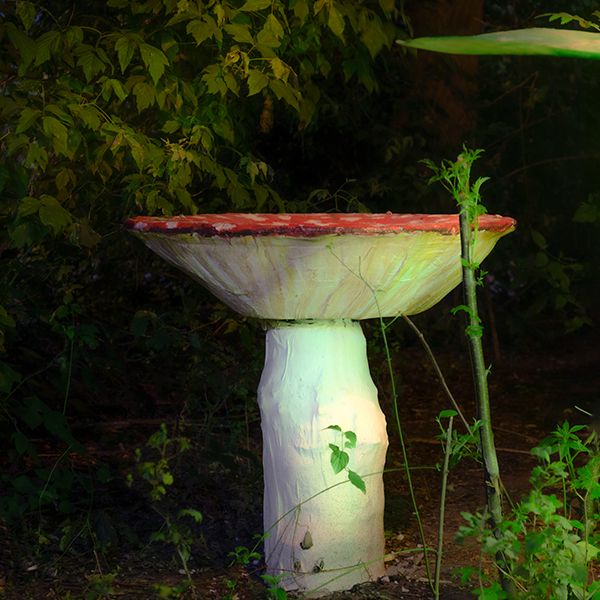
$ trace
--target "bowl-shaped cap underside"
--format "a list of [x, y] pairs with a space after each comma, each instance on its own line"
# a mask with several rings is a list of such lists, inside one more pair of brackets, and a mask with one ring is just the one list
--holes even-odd
[[[458, 215], [395, 215], [389, 214], [321, 214], [289, 215], [231, 214], [165, 218], [139, 217], [128, 221], [126, 225], [159, 255], [197, 279], [217, 297], [240, 314], [265, 319], [359, 319], [416, 314], [434, 305], [462, 280]], [[515, 220], [505, 217], [487, 215], [480, 217], [473, 258], [480, 263], [492, 249], [498, 239], [515, 228]]]

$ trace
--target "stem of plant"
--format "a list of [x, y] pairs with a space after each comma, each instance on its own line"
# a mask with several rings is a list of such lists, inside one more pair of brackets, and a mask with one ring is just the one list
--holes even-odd
[[435, 586], [434, 593], [435, 599], [439, 600], [439, 595], [440, 579], [443, 551], [444, 528], [445, 516], [445, 507], [447, 487], [447, 481], [449, 469], [449, 462], [451, 450], [453, 426], [453, 417], [450, 417], [446, 434], [447, 436], [444, 454], [444, 461], [442, 475], [441, 493], [440, 504], [438, 530], [438, 538], [434, 585]]
[[427, 578], [431, 588], [435, 592], [435, 583], [431, 575], [431, 571], [425, 534], [417, 502], [408, 461], [408, 453], [406, 447], [398, 406], [398, 399], [392, 362], [391, 355], [383, 321], [380, 316], [380, 323], [386, 358], [386, 362], [389, 370], [392, 399], [393, 412], [396, 423], [405, 469], [405, 473], [413, 507], [414, 509], [420, 536], [423, 546], [424, 562]]
[[468, 319], [469, 325], [467, 329], [478, 410], [478, 417], [482, 423], [480, 431], [483, 455], [486, 474], [486, 486], [488, 501], [488, 506], [495, 529], [502, 520], [501, 501], [501, 493], [498, 462], [494, 443], [488, 385], [487, 381], [488, 371], [485, 366], [481, 334], [478, 332], [480, 328], [480, 320], [478, 315], [475, 274], [471, 261], [472, 233], [472, 225], [465, 211], [461, 211], [460, 219], [461, 223], [461, 241], [463, 261], [463, 281], [465, 297], [465, 303], [469, 308]]
[[430, 359], [436, 373], [445, 392], [464, 425], [467, 432], [471, 429], [465, 417], [448, 386], [442, 371], [424, 335], [411, 319], [407, 316], [403, 315], [402, 317], [409, 326], [415, 333]]
[[[472, 261], [473, 233], [474, 222], [477, 217], [472, 218], [472, 207], [467, 203], [477, 201], [471, 197], [468, 178], [463, 182], [466, 188], [465, 205], [461, 205], [460, 218], [461, 250], [465, 303], [468, 308], [468, 323], [467, 331], [478, 413], [477, 417], [481, 422], [480, 434], [482, 455], [484, 463], [485, 485], [488, 509], [491, 519], [491, 525], [494, 535], [497, 539], [501, 538], [500, 524], [502, 520], [502, 496], [498, 461], [494, 442], [488, 384], [487, 380], [488, 370], [485, 365], [482, 342], [481, 327], [477, 304], [475, 266]], [[504, 574], [504, 557], [498, 556], [501, 585], [506, 592], [510, 591], [510, 582]]]
[[[438, 181], [452, 194], [460, 209], [459, 213], [464, 300], [464, 306], [456, 308], [467, 313], [468, 323], [466, 328], [476, 397], [477, 417], [481, 423], [480, 430], [481, 449], [484, 465], [484, 476], [488, 511], [493, 534], [499, 540], [502, 536], [500, 525], [503, 519], [501, 502], [502, 496], [499, 468], [493, 436], [489, 392], [487, 380], [488, 370], [485, 365], [482, 342], [482, 330], [477, 303], [477, 280], [476, 275], [479, 265], [474, 262], [472, 254], [477, 230], [478, 216], [486, 211], [480, 202], [479, 189], [487, 178], [479, 178], [471, 185], [471, 167], [482, 151], [464, 149], [455, 162], [443, 161], [439, 167], [429, 160], [424, 161], [435, 173], [429, 182]], [[497, 555], [497, 562], [501, 585], [510, 598], [512, 587], [503, 555]]]

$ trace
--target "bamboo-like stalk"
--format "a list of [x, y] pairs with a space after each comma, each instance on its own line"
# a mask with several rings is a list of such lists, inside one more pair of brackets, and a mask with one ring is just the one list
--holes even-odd
[[[480, 431], [480, 443], [484, 466], [484, 476], [487, 505], [491, 528], [496, 539], [502, 539], [501, 524], [503, 519], [502, 512], [502, 491], [499, 466], [494, 441], [488, 383], [488, 370], [485, 365], [482, 341], [482, 328], [477, 305], [477, 272], [479, 265], [474, 262], [472, 251], [477, 233], [478, 216], [485, 212], [480, 203], [479, 189], [487, 178], [479, 178], [471, 185], [471, 167], [482, 151], [478, 150], [472, 151], [465, 148], [454, 163], [444, 161], [440, 168], [430, 161], [424, 161], [436, 173], [429, 181], [440, 181], [453, 196], [460, 209], [460, 230], [464, 301], [464, 305], [454, 310], [466, 312], [468, 324], [466, 328], [476, 397], [477, 419], [481, 422]], [[506, 562], [500, 552], [496, 557], [501, 585], [510, 596], [512, 588]]]
[[461, 245], [463, 268], [463, 281], [465, 304], [468, 308], [467, 314], [468, 321], [467, 332], [477, 404], [477, 417], [481, 422], [480, 434], [482, 455], [484, 463], [487, 503], [492, 523], [494, 534], [499, 537], [498, 527], [502, 520], [500, 472], [495, 446], [492, 426], [488, 382], [488, 370], [485, 365], [481, 333], [481, 323], [478, 312], [476, 286], [475, 268], [472, 262], [471, 251], [473, 244], [473, 225], [469, 217], [469, 207], [463, 207], [460, 214]]
[[[488, 512], [490, 517], [490, 526], [496, 539], [502, 539], [500, 525], [503, 519], [502, 510], [502, 491], [499, 465], [494, 441], [488, 383], [489, 371], [485, 364], [482, 340], [482, 330], [477, 301], [477, 287], [476, 270], [480, 266], [473, 262], [472, 251], [477, 230], [477, 219], [479, 212], [479, 187], [484, 180], [478, 180], [472, 189], [470, 182], [470, 172], [471, 162], [461, 154], [457, 163], [458, 172], [456, 180], [460, 188], [455, 196], [460, 206], [460, 229], [464, 300], [468, 324], [466, 330], [476, 397], [477, 419], [481, 422], [480, 431], [481, 450], [484, 466], [484, 479]], [[504, 556], [499, 552], [496, 557], [501, 586], [511, 596], [512, 588]]]

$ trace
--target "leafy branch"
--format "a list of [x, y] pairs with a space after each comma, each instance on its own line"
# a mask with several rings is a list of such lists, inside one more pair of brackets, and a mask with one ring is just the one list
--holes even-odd
[[366, 494], [366, 484], [363, 478], [354, 471], [348, 468], [350, 458], [349, 453], [345, 451], [356, 448], [357, 440], [356, 432], [350, 431], [344, 431], [337, 425], [330, 425], [324, 429], [339, 432], [340, 436], [340, 440], [338, 444], [329, 443], [329, 447], [332, 453], [330, 459], [331, 465], [335, 474], [340, 473], [344, 468], [347, 472], [348, 480], [361, 491]]

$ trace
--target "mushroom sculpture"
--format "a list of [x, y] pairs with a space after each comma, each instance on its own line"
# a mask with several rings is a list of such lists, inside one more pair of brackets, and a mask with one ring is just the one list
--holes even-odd
[[[156, 253], [197, 279], [224, 303], [240, 314], [266, 321], [266, 358], [258, 390], [263, 436], [265, 556], [268, 573], [280, 576], [284, 589], [310, 591], [314, 596], [349, 587], [384, 575], [383, 473], [387, 444], [386, 423], [368, 367], [365, 338], [357, 320], [418, 313], [431, 307], [461, 281], [459, 222], [457, 215], [406, 215], [388, 214], [227, 214], [169, 218], [141, 217], [130, 219], [126, 226]], [[487, 215], [480, 217], [473, 258], [481, 262], [499, 238], [513, 230], [516, 222], [510, 218]], [[332, 469], [332, 452], [343, 447], [346, 439], [349, 461], [346, 468], [361, 476], [366, 484], [365, 493], [347, 481], [347, 472]]]

